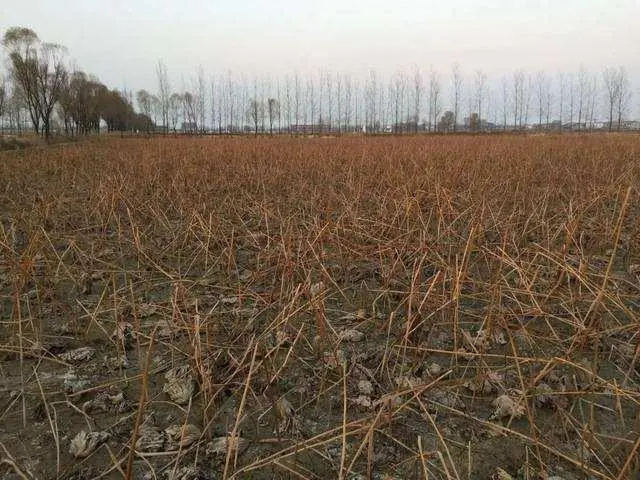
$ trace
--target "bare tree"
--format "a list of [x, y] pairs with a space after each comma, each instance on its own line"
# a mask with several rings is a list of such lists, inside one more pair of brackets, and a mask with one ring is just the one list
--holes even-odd
[[167, 133], [169, 121], [168, 117], [169, 107], [169, 99], [171, 94], [170, 89], [170, 85], [166, 65], [160, 60], [157, 65], [156, 72], [158, 84], [158, 97], [162, 123], [164, 132]]
[[545, 110], [546, 128], [548, 129], [550, 128], [551, 108], [552, 110], [553, 96], [554, 96], [553, 92], [551, 79], [547, 77], [547, 81], [545, 87]]
[[173, 93], [169, 99], [169, 105], [168, 116], [171, 127], [175, 134], [180, 117], [181, 112], [183, 109], [184, 98], [179, 93]]
[[[354, 130], [358, 131], [359, 125], [359, 116], [361, 108], [360, 103], [360, 87], [359, 83], [356, 78], [353, 85], [354, 93], [353, 98], [354, 96]], [[363, 128], [366, 132], [366, 122]]]
[[40, 112], [40, 117], [43, 123], [42, 130], [46, 139], [50, 139], [51, 128], [50, 121], [53, 110], [60, 97], [66, 79], [67, 73], [62, 58], [64, 48], [58, 45], [43, 43], [41, 47], [36, 79], [36, 89], [38, 96], [36, 103]]
[[315, 88], [315, 84], [313, 76], [309, 74], [306, 81], [305, 102], [307, 108], [305, 108], [305, 124], [311, 124], [312, 132], [310, 132], [315, 134], [313, 125], [316, 125], [317, 101]]
[[184, 118], [183, 130], [186, 130], [191, 133], [198, 133], [198, 115], [197, 98], [191, 93], [187, 91], [183, 93], [181, 97], [183, 106], [183, 120]]
[[[318, 93], [318, 122], [320, 126], [320, 132], [322, 132], [323, 126], [326, 122], [324, 115], [325, 100], [324, 96], [325, 92], [326, 76], [327, 75], [325, 71], [321, 69], [319, 72]], [[314, 120], [312, 116], [312, 121]]]
[[541, 69], [536, 75], [536, 86], [535, 91], [536, 97], [536, 101], [538, 108], [538, 128], [542, 128], [543, 121], [545, 123], [548, 130], [551, 113], [551, 103], [553, 95], [551, 89], [551, 80], [547, 74]]
[[487, 125], [490, 120], [494, 127], [499, 124], [498, 115], [498, 109], [496, 105], [496, 99], [497, 95], [495, 90], [491, 86], [487, 86], [486, 91], [485, 105], [486, 104], [485, 110], [487, 118]]
[[525, 74], [523, 70], [519, 70], [513, 73], [513, 101], [514, 128], [522, 128], [523, 111], [525, 83]]
[[613, 68], [609, 67], [604, 70], [603, 74], [603, 78], [606, 90], [608, 115], [608, 130], [612, 132], [615, 123], [617, 131], [622, 128], [622, 121], [630, 102], [631, 91], [630, 92], [628, 75], [626, 69], [622, 66], [618, 68]]
[[227, 104], [225, 100], [226, 98], [226, 84], [221, 76], [218, 84], [217, 93], [218, 105], [217, 109], [218, 121], [218, 131], [221, 135], [225, 129], [224, 123], [226, 119], [226, 108]]
[[366, 127], [367, 131], [374, 131], [374, 126], [376, 123], [376, 112], [378, 103], [378, 81], [376, 72], [372, 69], [369, 76], [368, 82], [365, 87], [364, 123]]
[[611, 67], [606, 67], [603, 73], [603, 77], [606, 90], [608, 105], [608, 130], [613, 131], [614, 113], [617, 103], [617, 99], [619, 95], [618, 70]]
[[214, 133], [215, 131], [216, 116], [218, 112], [216, 102], [217, 95], [216, 94], [216, 86], [215, 77], [211, 76], [209, 81], [210, 87], [210, 97], [211, 101], [210, 105], [211, 109], [210, 108], [211, 120], [211, 133]]
[[0, 130], [2, 126], [2, 121], [5, 114], [6, 103], [7, 93], [7, 85], [6, 78], [3, 76], [0, 83]]
[[196, 108], [198, 123], [199, 128], [201, 133], [205, 132], [206, 104], [206, 90], [204, 76], [204, 71], [201, 65], [198, 69], [196, 92]]
[[227, 118], [226, 119], [226, 127], [229, 132], [233, 132], [234, 116], [234, 106], [235, 96], [234, 92], [235, 82], [231, 71], [227, 71], [227, 86], [225, 98]]
[[429, 131], [436, 130], [437, 122], [440, 112], [440, 99], [441, 85], [439, 73], [431, 68], [429, 76], [429, 113], [428, 111], [429, 118]]
[[267, 103], [267, 109], [269, 124], [269, 130], [271, 135], [273, 135], [273, 125], [275, 120], [280, 114], [280, 105], [277, 99], [273, 98], [268, 98]]
[[536, 97], [538, 108], [538, 127], [541, 128], [542, 127], [543, 119], [545, 116], [545, 108], [547, 104], [546, 100], [548, 93], [548, 80], [547, 76], [545, 72], [541, 70], [536, 75]]
[[592, 131], [595, 125], [595, 119], [598, 100], [598, 77], [595, 75], [590, 75], [589, 81], [587, 87], [586, 110], [585, 121], [589, 130]]
[[483, 110], [485, 97], [487, 92], [486, 91], [487, 75], [481, 70], [477, 70], [475, 78], [475, 106], [479, 121], [479, 128], [482, 129], [482, 120], [485, 115]]
[[390, 98], [393, 103], [394, 125], [393, 129], [395, 133], [401, 132], [402, 114], [405, 97], [406, 80], [402, 72], [397, 72], [392, 81], [390, 87]]
[[[509, 92], [508, 81], [507, 77], [503, 76], [501, 80], [502, 92], [502, 103], [503, 131], [507, 130], [508, 117], [509, 99]], [[514, 114], [514, 117], [518, 114]]]
[[46, 139], [50, 139], [51, 127], [51, 117], [53, 110], [61, 95], [66, 82], [67, 74], [63, 61], [64, 48], [58, 45], [49, 43], [42, 43], [36, 34], [31, 29], [20, 27], [12, 27], [4, 33], [3, 44], [9, 51], [9, 57], [15, 82], [21, 90], [29, 110], [35, 132], [43, 132]]
[[533, 84], [531, 76], [527, 74], [522, 70], [517, 70], [513, 75], [513, 102], [514, 128], [521, 129], [527, 126], [530, 107], [531, 95], [533, 88]]
[[278, 126], [278, 133], [282, 133], [282, 116], [281, 107], [282, 103], [281, 92], [281, 87], [280, 80], [278, 77], [277, 81], [276, 90], [277, 91], [276, 98], [278, 109], [277, 108]]
[[40, 41], [36, 33], [28, 28], [14, 27], [7, 31], [3, 38], [3, 46], [8, 49], [10, 61], [12, 65], [12, 74], [14, 82], [14, 94], [24, 100], [30, 116], [35, 133], [40, 133], [40, 113], [37, 104], [37, 84], [36, 80], [37, 60], [37, 49]]
[[529, 116], [532, 97], [533, 91], [533, 80], [531, 75], [527, 73], [526, 78], [525, 88], [523, 90], [523, 98], [522, 102], [523, 108], [521, 124], [526, 128], [529, 123]]
[[[411, 131], [412, 127], [413, 119], [414, 107], [411, 96], [413, 92], [411, 90], [409, 84], [409, 80], [406, 75], [404, 71], [401, 71], [401, 76], [403, 80], [404, 86], [403, 103], [405, 111], [403, 126], [403, 130], [408, 133]], [[383, 113], [381, 110], [381, 118], [384, 119]]]
[[264, 105], [260, 100], [256, 98], [252, 98], [249, 102], [247, 113], [248, 120], [252, 122], [254, 128], [254, 132], [257, 136], [258, 132], [258, 126], [262, 119], [264, 115]]
[[[377, 98], [377, 106], [376, 111], [377, 119], [375, 123], [378, 130], [382, 129], [388, 121], [389, 115], [388, 111], [389, 107], [389, 103], [385, 97], [386, 90], [383, 88], [379, 88]], [[402, 75], [406, 89], [407, 80], [402, 71]], [[405, 102], [407, 103], [407, 108], [411, 108], [409, 102]]]
[[[260, 82], [260, 102], [263, 106], [263, 109], [266, 108], [265, 92], [266, 84], [264, 77]], [[264, 133], [265, 131], [265, 117], [267, 116], [263, 114], [261, 120], [261, 132]]]
[[631, 102], [631, 94], [630, 83], [626, 69], [621, 66], [618, 70], [618, 74], [617, 78], [619, 95], [618, 93], [616, 108], [617, 118], [617, 126], [618, 132], [622, 127], [622, 120], [628, 109]]
[[331, 131], [336, 131], [341, 132], [342, 128], [342, 95], [343, 93], [342, 78], [340, 74], [335, 74], [335, 94], [336, 114], [336, 118], [337, 124], [335, 129], [332, 124], [331, 128], [330, 126]]
[[457, 132], [457, 127], [459, 115], [459, 108], [462, 91], [463, 79], [459, 64], [455, 62], [452, 67], [453, 100], [453, 111], [454, 117], [453, 128], [453, 132]]
[[333, 126], [333, 113], [334, 99], [333, 78], [331, 72], [328, 72], [326, 76], [326, 91], [327, 97], [328, 125], [329, 130], [331, 130]]
[[[154, 127], [157, 128], [162, 121], [162, 108], [161, 103], [157, 95], [152, 95], [151, 100], [153, 120]], [[163, 131], [165, 126], [162, 126]]]
[[136, 99], [138, 104], [138, 108], [140, 112], [150, 118], [152, 118], [153, 114], [153, 95], [146, 90], [142, 89], [136, 93]]
[[577, 92], [578, 98], [578, 130], [581, 130], [583, 128], [583, 124], [588, 86], [589, 82], [588, 73], [584, 67], [585, 66], [581, 66], [578, 75], [578, 88]]
[[563, 125], [564, 117], [563, 119], [565, 99], [566, 82], [564, 73], [560, 73], [558, 76], [558, 116], [559, 128], [561, 132], [563, 129]]
[[59, 100], [59, 108], [67, 135], [77, 133], [84, 135], [99, 130], [100, 118], [106, 106], [105, 100], [109, 99], [107, 93], [108, 89], [95, 78], [91, 77], [80, 71], [75, 71], [70, 77], [64, 88]]
[[352, 112], [353, 90], [353, 86], [351, 78], [349, 75], [345, 75], [344, 80], [344, 106], [343, 123], [347, 131], [349, 131], [351, 123]]
[[418, 132], [422, 102], [423, 91], [424, 87], [423, 82], [423, 77], [419, 67], [416, 66], [414, 71], [413, 84], [413, 119], [415, 123], [414, 128], [416, 133]]
[[294, 110], [295, 114], [294, 116], [295, 120], [296, 132], [297, 134], [297, 129], [300, 123], [300, 111], [302, 98], [301, 89], [301, 83], [300, 78], [298, 72], [295, 72], [294, 77]]
[[290, 79], [288, 75], [285, 78], [285, 102], [286, 114], [287, 130], [289, 134], [291, 133], [292, 119], [292, 104], [293, 106], [292, 97], [292, 91], [290, 83]]
[[5, 104], [4, 109], [7, 125], [10, 131], [16, 131], [20, 133], [24, 125], [23, 117], [26, 110], [27, 110], [26, 103], [20, 89], [16, 86], [14, 82], [7, 81], [5, 89]]
[[568, 85], [569, 107], [569, 129], [573, 131], [574, 125], [574, 115], [575, 93], [575, 87], [574, 74], [569, 72], [568, 79]]

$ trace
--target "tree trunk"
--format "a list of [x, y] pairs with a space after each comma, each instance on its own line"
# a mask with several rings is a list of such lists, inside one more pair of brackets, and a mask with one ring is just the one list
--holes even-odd
[[42, 129], [43, 129], [44, 137], [46, 142], [49, 142], [50, 138], [50, 122], [48, 119], [44, 119]]

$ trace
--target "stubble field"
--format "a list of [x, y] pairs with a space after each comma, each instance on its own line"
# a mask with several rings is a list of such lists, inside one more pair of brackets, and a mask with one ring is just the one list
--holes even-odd
[[504, 136], [467, 136], [302, 138], [111, 138], [0, 154], [0, 477], [10, 479], [211, 479], [215, 478], [466, 479], [626, 479], [638, 476], [640, 439], [640, 137], [633, 135]]

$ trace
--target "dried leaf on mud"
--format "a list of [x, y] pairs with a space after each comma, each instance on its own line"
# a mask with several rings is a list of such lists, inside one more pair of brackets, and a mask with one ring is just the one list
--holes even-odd
[[73, 394], [86, 389], [91, 386], [91, 382], [89, 379], [81, 377], [76, 374], [74, 370], [70, 370], [63, 375], [63, 388], [66, 394]]
[[496, 386], [500, 385], [504, 378], [502, 374], [495, 372], [488, 372], [486, 375], [480, 376], [469, 381], [465, 382], [464, 386], [473, 393], [478, 393], [486, 395], [491, 393], [496, 390]]
[[505, 394], [498, 397], [493, 401], [493, 404], [496, 408], [491, 417], [492, 419], [513, 418], [518, 418], [525, 414], [525, 409], [523, 405], [515, 401], [509, 396]]
[[279, 426], [280, 432], [286, 432], [291, 431], [294, 433], [298, 433], [298, 421], [295, 415], [295, 411], [291, 403], [282, 395], [276, 402], [275, 407], [276, 411], [275, 411]]
[[169, 319], [161, 319], [155, 324], [156, 330], [156, 337], [161, 338], [167, 338], [171, 337], [174, 333], [174, 329], [172, 324]]
[[565, 409], [568, 405], [568, 401], [566, 397], [562, 395], [556, 395], [553, 389], [546, 383], [542, 382], [535, 387], [535, 393], [534, 402], [537, 407], [542, 408], [549, 408], [554, 410]]
[[325, 290], [325, 286], [324, 282], [321, 281], [319, 282], [311, 285], [309, 291], [311, 296], [314, 297], [318, 296], [321, 293]]
[[141, 318], [146, 318], [155, 314], [159, 312], [159, 307], [157, 304], [147, 303], [141, 303], [136, 306], [136, 311], [137, 315]]
[[364, 338], [364, 334], [358, 330], [354, 329], [348, 329], [340, 332], [340, 340], [350, 342], [361, 342]]
[[77, 458], [83, 458], [88, 456], [96, 450], [99, 446], [110, 438], [110, 434], [102, 431], [96, 432], [87, 432], [82, 429], [71, 441], [69, 451], [70, 454]]
[[236, 435], [237, 436], [227, 436], [214, 438], [212, 441], [207, 444], [206, 453], [213, 455], [219, 455], [226, 454], [229, 449], [234, 454], [239, 455], [247, 448], [248, 444], [247, 440]]
[[140, 427], [138, 434], [138, 438], [135, 445], [136, 450], [142, 452], [158, 452], [163, 450], [166, 438], [165, 433], [160, 431], [155, 425], [155, 423], [153, 415], [149, 415]]
[[421, 379], [413, 376], [399, 376], [394, 379], [397, 386], [401, 388], [413, 388], [423, 383]]
[[366, 313], [364, 309], [360, 309], [355, 312], [352, 312], [348, 313], [341, 317], [339, 317], [339, 320], [356, 321], [361, 321], [366, 319]]
[[367, 380], [360, 380], [358, 383], [358, 389], [361, 394], [366, 395], [371, 395], [373, 392], [374, 388], [372, 382], [371, 382]]
[[239, 297], [235, 296], [225, 296], [220, 298], [220, 303], [224, 305], [231, 305], [235, 304], [239, 302]]
[[492, 480], [514, 480], [512, 476], [507, 472], [501, 468], [497, 467], [496, 472], [491, 476]]
[[338, 349], [335, 353], [331, 352], [324, 352], [324, 364], [328, 369], [334, 370], [346, 365], [346, 357], [343, 350]]
[[354, 399], [351, 399], [351, 402], [356, 406], [362, 407], [367, 409], [371, 409], [373, 406], [373, 402], [369, 396], [365, 395], [360, 395]]
[[443, 369], [442, 370], [442, 366], [437, 363], [433, 362], [435, 363], [432, 363], [428, 366], [427, 371], [430, 376], [437, 376], [441, 374]]
[[105, 412], [109, 411], [112, 407], [116, 407], [120, 408], [124, 403], [124, 395], [121, 391], [112, 395], [107, 392], [101, 392], [93, 399], [85, 402], [82, 406], [82, 411], [89, 413], [93, 411], [98, 411]]
[[481, 328], [474, 337], [469, 332], [465, 330], [461, 330], [463, 341], [467, 349], [473, 352], [481, 350], [487, 350], [491, 345], [491, 336], [489, 332]]
[[184, 425], [173, 425], [166, 428], [165, 433], [167, 437], [167, 445], [166, 450], [170, 451], [177, 450], [180, 448], [186, 448], [195, 442], [200, 439], [202, 432], [198, 427], [192, 424], [188, 424]]
[[277, 347], [278, 346], [286, 346], [290, 345], [291, 341], [291, 339], [289, 335], [285, 330], [281, 329], [279, 329], [276, 333], [275, 338]]
[[171, 368], [165, 375], [166, 382], [162, 390], [176, 403], [182, 405], [187, 404], [195, 392], [196, 384], [188, 366], [180, 366], [182, 367]]
[[94, 357], [96, 352], [95, 348], [86, 346], [88, 347], [81, 347], [64, 353], [60, 355], [61, 359], [68, 362], [84, 362], [90, 360]]
[[508, 342], [507, 336], [503, 328], [499, 328], [495, 330], [493, 334], [493, 338], [494, 342], [500, 345], [506, 345]]
[[[191, 465], [181, 467], [175, 470], [171, 468], [164, 472], [163, 478], [167, 480], [212, 480], [217, 477], [212, 473], [207, 472]], [[145, 478], [144, 480], [158, 480], [158, 477], [149, 476], [149, 479]]]
[[121, 321], [117, 323], [115, 329], [111, 336], [114, 339], [124, 344], [127, 349], [130, 345], [130, 343], [135, 337], [134, 329], [132, 324], [128, 322]]
[[493, 385], [487, 379], [479, 378], [481, 379], [476, 379], [468, 381], [464, 383], [464, 387], [468, 389], [470, 392], [485, 395], [492, 393], [494, 389]]

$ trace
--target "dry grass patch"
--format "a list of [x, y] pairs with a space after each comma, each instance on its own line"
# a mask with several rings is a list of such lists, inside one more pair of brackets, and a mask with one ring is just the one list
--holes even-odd
[[640, 280], [640, 138], [630, 135], [366, 138], [215, 138], [117, 139], [0, 154], [0, 171], [0, 475], [4, 478], [96, 478], [177, 479], [230, 478], [404, 478], [455, 479], [502, 478], [624, 479], [638, 476]]

